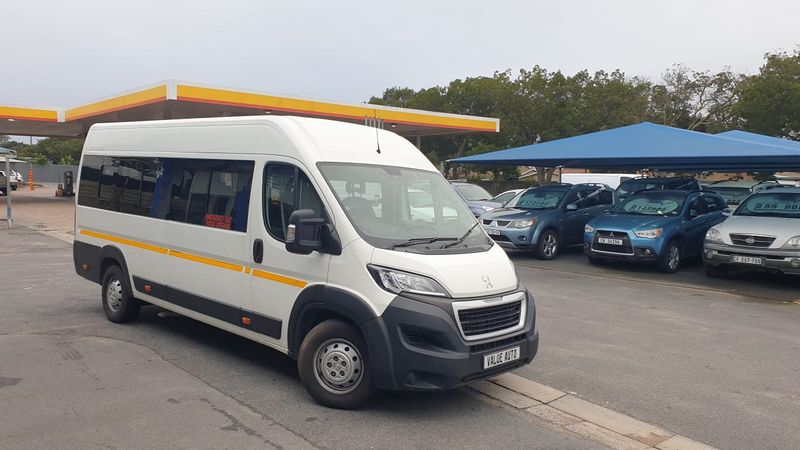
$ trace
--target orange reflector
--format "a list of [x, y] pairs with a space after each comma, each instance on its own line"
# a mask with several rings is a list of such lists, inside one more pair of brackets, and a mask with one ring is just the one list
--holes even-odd
[[152, 286], [148, 284], [145, 284], [144, 287], [144, 291], [150, 293], [152, 290]]
[[88, 271], [89, 267], [89, 265], [87, 264], [83, 264], [82, 266], [82, 270], [87, 271]]
[[242, 321], [243, 325], [250, 326], [251, 324], [251, 318], [247, 316], [242, 316]]

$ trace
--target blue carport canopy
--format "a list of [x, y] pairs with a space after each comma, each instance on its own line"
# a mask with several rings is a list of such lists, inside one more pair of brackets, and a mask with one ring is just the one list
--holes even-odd
[[644, 122], [638, 124], [537, 144], [454, 159], [449, 163], [491, 165], [519, 165], [549, 167], [565, 167], [591, 169], [648, 169], [678, 171], [725, 171], [732, 172], [749, 171], [756, 172], [800, 170], [800, 145], [776, 138], [742, 132], [719, 134], [715, 135]]

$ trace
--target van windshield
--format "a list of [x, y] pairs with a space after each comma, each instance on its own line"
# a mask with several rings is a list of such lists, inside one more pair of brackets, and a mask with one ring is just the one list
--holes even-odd
[[464, 203], [440, 174], [436, 172], [405, 168], [373, 165], [334, 163], [318, 163], [319, 169], [353, 225], [361, 236], [372, 245], [379, 248], [420, 253], [457, 253], [486, 251], [493, 245]]

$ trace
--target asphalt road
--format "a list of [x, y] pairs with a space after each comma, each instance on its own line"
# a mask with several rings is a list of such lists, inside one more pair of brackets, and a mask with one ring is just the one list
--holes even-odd
[[650, 267], [615, 264], [600, 268], [589, 265], [579, 248], [570, 248], [555, 261], [539, 261], [525, 254], [511, 253], [523, 281], [536, 296], [541, 336], [540, 352], [533, 364], [518, 370], [518, 374], [562, 390], [573, 392], [587, 399], [720, 448], [770, 448], [779, 449], [800, 448], [797, 439], [800, 404], [800, 279], [760, 274], [737, 274], [726, 280], [707, 280], [699, 262], [689, 262], [685, 269], [674, 275], [662, 275]]
[[342, 411], [316, 406], [300, 384], [294, 362], [276, 351], [183, 317], [159, 315], [157, 307], [145, 307], [138, 322], [119, 326], [105, 320], [99, 298], [99, 287], [74, 275], [69, 244], [24, 228], [0, 232], [0, 287], [0, 448], [17, 449], [60, 448], [427, 448], [561, 448], [578, 449], [601, 448], [597, 443], [552, 429], [532, 415], [498, 404], [468, 389], [429, 394], [379, 394], [371, 405], [361, 411]]

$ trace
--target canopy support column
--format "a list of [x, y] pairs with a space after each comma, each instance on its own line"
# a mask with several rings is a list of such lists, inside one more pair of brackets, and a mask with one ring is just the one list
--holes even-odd
[[8, 228], [12, 228], [12, 224], [13, 220], [12, 216], [11, 195], [12, 189], [11, 191], [10, 175], [11, 177], [10, 164], [10, 154], [7, 153], [5, 156], [5, 168], [6, 194], [7, 216], [7, 224]]

